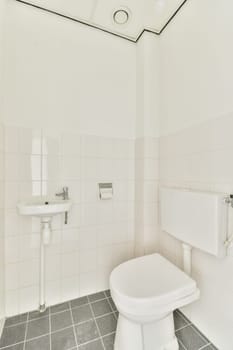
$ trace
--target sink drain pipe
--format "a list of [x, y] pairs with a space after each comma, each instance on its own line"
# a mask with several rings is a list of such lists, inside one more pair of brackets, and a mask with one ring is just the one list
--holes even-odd
[[45, 312], [46, 308], [45, 295], [45, 246], [49, 244], [51, 233], [51, 218], [42, 218], [41, 223], [41, 233], [40, 254], [40, 279], [39, 284], [40, 288], [39, 301], [39, 312], [41, 313]]

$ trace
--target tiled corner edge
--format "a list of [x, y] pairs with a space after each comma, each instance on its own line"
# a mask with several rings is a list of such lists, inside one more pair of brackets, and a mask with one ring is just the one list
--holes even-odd
[[0, 320], [0, 338], [1, 338], [4, 326], [5, 322], [5, 318], [1, 319]]
[[[196, 327], [184, 313], [178, 309], [176, 311], [188, 322], [189, 322], [188, 326], [191, 326], [194, 330], [199, 336], [200, 337], [208, 342], [207, 344], [203, 346], [203, 349], [204, 350], [205, 348], [209, 348], [209, 347], [214, 350], [218, 350], [218, 348], [212, 343], [210, 339], [205, 336], [199, 329], [200, 328]], [[201, 350], [202, 348], [200, 349]]]

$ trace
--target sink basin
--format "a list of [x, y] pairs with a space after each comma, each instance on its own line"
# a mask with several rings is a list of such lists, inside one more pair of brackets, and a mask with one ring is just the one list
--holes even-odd
[[20, 214], [23, 215], [29, 216], [44, 217], [49, 217], [60, 214], [64, 212], [68, 212], [70, 210], [72, 203], [70, 200], [45, 200], [39, 199], [41, 200], [34, 200], [22, 202], [18, 203], [17, 206]]
[[17, 207], [20, 214], [26, 216], [30, 216], [39, 218], [41, 223], [41, 233], [40, 256], [40, 277], [39, 281], [40, 289], [40, 303], [39, 310], [42, 314], [46, 309], [45, 298], [45, 246], [49, 244], [51, 239], [51, 235], [52, 229], [51, 223], [54, 216], [60, 214], [65, 213], [65, 224], [67, 224], [68, 212], [70, 210], [72, 203], [70, 200], [63, 200], [49, 199], [45, 197], [43, 198], [35, 199], [31, 199], [27, 201], [18, 202]]

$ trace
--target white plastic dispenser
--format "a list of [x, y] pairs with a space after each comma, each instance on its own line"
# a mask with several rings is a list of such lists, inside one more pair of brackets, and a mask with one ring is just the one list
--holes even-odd
[[184, 243], [220, 258], [226, 256], [226, 247], [224, 244], [227, 238], [227, 217], [228, 207], [224, 199], [225, 198], [223, 194], [167, 188], [161, 188], [161, 226], [162, 230], [170, 234]]

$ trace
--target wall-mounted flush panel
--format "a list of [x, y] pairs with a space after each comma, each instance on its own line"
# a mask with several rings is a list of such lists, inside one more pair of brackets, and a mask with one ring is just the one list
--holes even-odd
[[223, 194], [185, 190], [169, 188], [162, 188], [160, 193], [161, 195], [161, 225], [162, 229], [178, 239], [194, 247], [218, 257], [222, 257], [226, 256], [226, 249], [225, 242], [227, 238], [228, 206], [225, 202]]

